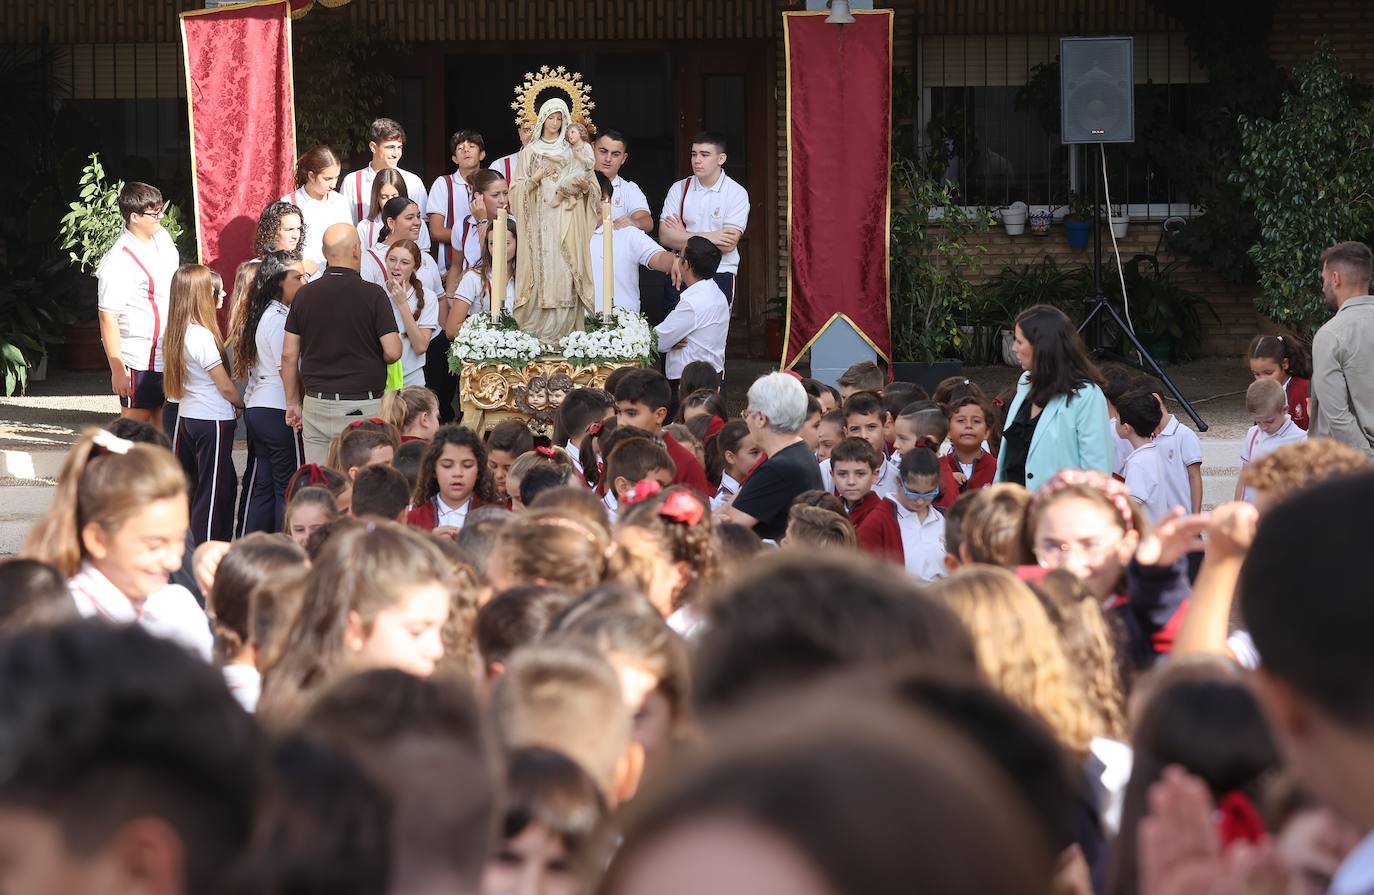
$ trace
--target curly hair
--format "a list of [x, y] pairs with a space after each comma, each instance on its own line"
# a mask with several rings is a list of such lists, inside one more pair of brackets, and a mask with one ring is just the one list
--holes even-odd
[[430, 500], [440, 492], [435, 470], [445, 447], [450, 445], [470, 449], [476, 460], [478, 472], [473, 494], [483, 504], [489, 505], [497, 502], [492, 475], [487, 465], [486, 449], [477, 433], [463, 426], [449, 424], [440, 428], [423, 456], [412, 501], [417, 506]]
[[1056, 569], [1031, 586], [1059, 633], [1064, 651], [1072, 669], [1076, 671], [1085, 697], [1101, 717], [1101, 729], [1108, 738], [1124, 741], [1127, 735], [1124, 693], [1124, 676], [1129, 667], [1118, 660], [1113, 622], [1103, 611], [1099, 602], [1085, 585], [1069, 572]]
[[299, 207], [292, 203], [280, 200], [271, 203], [265, 208], [259, 218], [254, 239], [253, 252], [255, 257], [264, 257], [266, 253], [279, 251], [276, 242], [281, 220], [288, 215], [295, 215], [300, 219], [301, 232], [295, 248], [286, 252], [292, 259], [297, 260], [302, 257], [302, 248], [307, 238], [305, 218]]
[[1372, 466], [1363, 451], [1327, 438], [1312, 438], [1294, 444], [1283, 446], [1259, 459], [1245, 465], [1241, 472], [1241, 479], [1245, 486], [1259, 492], [1275, 502], [1292, 494], [1331, 478], [1367, 472]]
[[1081, 758], [1087, 754], [1092, 738], [1102, 732], [1096, 713], [1089, 708], [1071, 670], [1055, 628], [1033, 591], [1008, 570], [990, 567], [967, 567], [931, 586], [931, 593], [941, 599], [961, 618], [972, 636], [977, 662], [989, 684], [1047, 723], [1063, 746]]
[[[650, 534], [673, 563], [685, 563], [687, 570], [684, 584], [673, 597], [673, 608], [677, 609], [694, 601], [703, 588], [710, 586], [714, 582], [718, 566], [715, 536], [711, 522], [709, 503], [701, 500], [695, 492], [682, 486], [672, 486], [646, 499], [630, 505], [618, 518], [617, 528], [634, 528]], [[685, 493], [703, 507], [701, 517], [694, 525], [668, 518], [661, 512], [670, 498], [676, 493]]]

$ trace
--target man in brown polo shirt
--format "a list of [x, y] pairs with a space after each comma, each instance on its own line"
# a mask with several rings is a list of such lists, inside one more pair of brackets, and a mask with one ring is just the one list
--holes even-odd
[[324, 463], [331, 439], [354, 421], [378, 415], [388, 364], [400, 358], [402, 346], [388, 296], [381, 287], [360, 278], [361, 246], [356, 229], [347, 223], [329, 226], [323, 236], [323, 250], [328, 267], [319, 279], [299, 288], [286, 320], [282, 359], [282, 376], [287, 398], [286, 423], [302, 430], [307, 462]]

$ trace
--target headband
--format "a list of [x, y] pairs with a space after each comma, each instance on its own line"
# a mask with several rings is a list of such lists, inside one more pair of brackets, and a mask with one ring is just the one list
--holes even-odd
[[1136, 530], [1132, 508], [1132, 499], [1130, 491], [1124, 483], [1114, 477], [1096, 470], [1072, 469], [1064, 469], [1055, 474], [1048, 482], [1035, 492], [1032, 501], [1032, 508], [1038, 507], [1053, 494], [1071, 486], [1086, 486], [1101, 493], [1116, 509], [1123, 522], [1124, 530], [1129, 531]]
[[128, 454], [135, 442], [120, 437], [105, 429], [98, 429], [92, 437], [93, 445], [105, 452], [123, 455]]

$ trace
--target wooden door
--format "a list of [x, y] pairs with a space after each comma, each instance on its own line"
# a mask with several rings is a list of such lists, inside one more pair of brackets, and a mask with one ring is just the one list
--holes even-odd
[[687, 159], [693, 135], [703, 130], [718, 131], [727, 139], [726, 173], [748, 190], [751, 206], [749, 224], [740, 242], [741, 261], [737, 280], [731, 336], [732, 350], [754, 354], [762, 348], [764, 307], [768, 299], [770, 274], [777, 247], [775, 204], [776, 136], [770, 88], [774, 54], [770, 43], [761, 41], [710, 41], [682, 49], [679, 86], [681, 178], [691, 173]]

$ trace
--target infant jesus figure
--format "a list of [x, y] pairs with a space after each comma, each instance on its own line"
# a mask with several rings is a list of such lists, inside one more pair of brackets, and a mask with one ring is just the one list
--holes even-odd
[[558, 179], [556, 184], [554, 197], [550, 201], [550, 207], [574, 210], [582, 196], [586, 194], [594, 177], [594, 157], [587, 128], [583, 124], [573, 123], [568, 126], [566, 133], [566, 141], [571, 149], [571, 157]]

